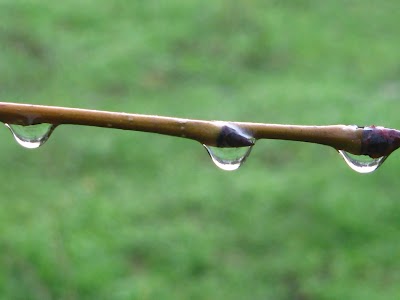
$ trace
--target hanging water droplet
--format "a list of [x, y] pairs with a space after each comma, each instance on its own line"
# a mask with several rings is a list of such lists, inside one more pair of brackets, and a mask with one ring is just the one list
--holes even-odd
[[238, 169], [243, 163], [249, 155], [253, 146], [242, 147], [238, 147], [224, 148], [204, 145], [210, 156], [215, 165], [221, 169], [227, 171], [232, 171]]
[[56, 127], [56, 125], [44, 123], [26, 126], [13, 124], [9, 124], [5, 123], [5, 126], [9, 128], [15, 139], [20, 145], [26, 148], [33, 149], [37, 148], [44, 144], [48, 139], [53, 131]]
[[349, 166], [350, 168], [359, 173], [370, 173], [378, 169], [383, 163], [386, 160], [387, 156], [380, 157], [375, 159], [368, 156], [360, 155], [353, 155], [346, 152], [342, 150], [337, 151], [339, 152], [345, 161]]

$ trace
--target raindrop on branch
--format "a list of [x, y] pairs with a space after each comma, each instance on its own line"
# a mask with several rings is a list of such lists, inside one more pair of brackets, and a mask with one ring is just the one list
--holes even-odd
[[383, 163], [386, 160], [387, 156], [383, 156], [379, 158], [370, 158], [369, 156], [359, 155], [353, 155], [346, 152], [342, 150], [338, 150], [338, 151], [350, 168], [359, 173], [369, 173], [373, 172], [379, 168]]
[[215, 165], [221, 169], [227, 171], [233, 171], [239, 168], [244, 162], [249, 155], [251, 151], [253, 146], [224, 148], [204, 145], [210, 156]]
[[44, 144], [48, 139], [53, 131], [56, 127], [56, 125], [44, 123], [26, 126], [13, 124], [9, 124], [5, 123], [5, 127], [9, 128], [15, 139], [20, 145], [26, 148], [33, 149], [37, 148]]

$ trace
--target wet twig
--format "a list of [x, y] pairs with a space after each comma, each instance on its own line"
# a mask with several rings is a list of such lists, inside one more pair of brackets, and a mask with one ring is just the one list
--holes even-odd
[[258, 139], [276, 139], [298, 141], [314, 143], [330, 146], [336, 149], [358, 155], [367, 155], [373, 158], [386, 157], [400, 146], [400, 131], [381, 127], [365, 127], [342, 125], [318, 126], [286, 125], [243, 122], [210, 121], [135, 114], [60, 107], [0, 102], [0, 121], [9, 124], [22, 125], [26, 126], [44, 123], [48, 123], [57, 126], [63, 124], [68, 124], [92, 126], [149, 132], [185, 138], [195, 140], [205, 145], [224, 148], [252, 146]]

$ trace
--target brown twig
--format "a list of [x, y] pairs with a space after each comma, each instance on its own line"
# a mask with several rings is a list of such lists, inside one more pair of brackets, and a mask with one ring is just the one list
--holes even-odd
[[400, 131], [378, 127], [362, 127], [342, 125], [320, 126], [308, 126], [237, 122], [209, 121], [136, 114], [59, 107], [0, 102], [0, 121], [5, 123], [23, 125], [27, 126], [42, 123], [48, 123], [56, 125], [68, 124], [92, 126], [149, 132], [191, 139], [210, 146], [227, 147], [251, 146], [257, 139], [279, 139], [315, 143], [330, 146], [338, 150], [342, 150], [358, 155], [362, 154], [377, 157], [388, 155], [400, 146]]

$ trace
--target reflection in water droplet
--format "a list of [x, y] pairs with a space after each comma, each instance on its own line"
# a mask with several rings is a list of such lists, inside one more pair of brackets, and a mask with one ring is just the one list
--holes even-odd
[[242, 147], [232, 148], [226, 148], [216, 147], [204, 145], [210, 156], [215, 165], [221, 169], [227, 171], [232, 171], [238, 169], [243, 163], [249, 155], [253, 146]]
[[53, 131], [56, 127], [56, 125], [44, 123], [40, 124], [25, 126], [21, 125], [9, 124], [4, 125], [9, 128], [13, 135], [16, 141], [22, 146], [26, 148], [33, 149], [37, 148], [44, 144], [48, 139]]
[[375, 159], [371, 158], [367, 156], [359, 155], [360, 156], [350, 154], [344, 151], [340, 150], [339, 151], [339, 152], [344, 159], [347, 164], [355, 171], [359, 173], [370, 173], [374, 171], [380, 167], [383, 163], [386, 160], [387, 156], [385, 156]]

